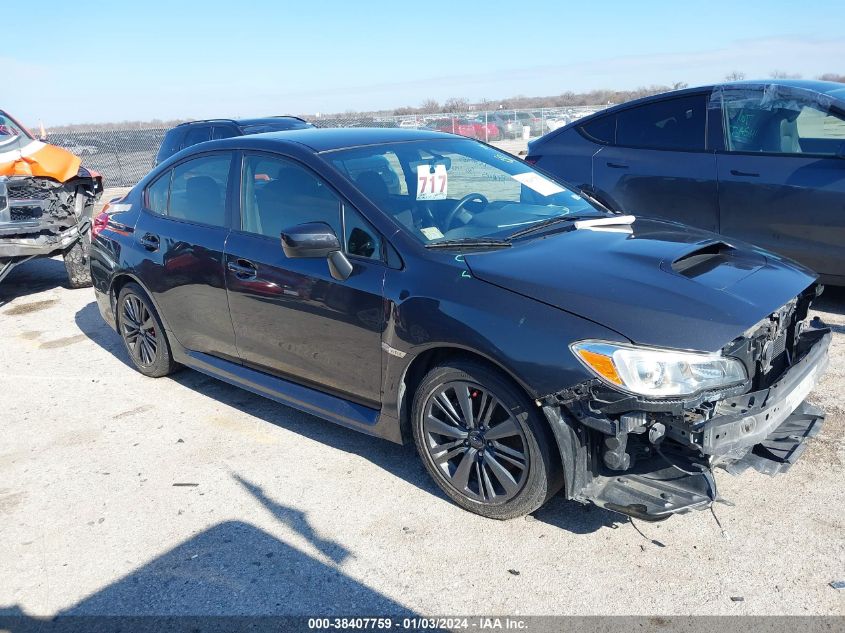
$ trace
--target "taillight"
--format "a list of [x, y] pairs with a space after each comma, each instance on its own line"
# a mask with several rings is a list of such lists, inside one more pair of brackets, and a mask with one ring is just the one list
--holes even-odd
[[109, 205], [106, 205], [101, 213], [100, 213], [93, 219], [91, 227], [91, 237], [92, 239], [96, 237], [107, 227], [110, 216], [106, 210]]
[[529, 164], [534, 165], [535, 165], [541, 157], [539, 156], [526, 156], [523, 160]]

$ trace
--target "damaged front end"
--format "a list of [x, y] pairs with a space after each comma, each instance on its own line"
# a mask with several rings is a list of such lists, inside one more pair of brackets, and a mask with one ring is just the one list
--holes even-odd
[[67, 251], [79, 242], [90, 226], [94, 205], [102, 193], [102, 179], [100, 175], [81, 166], [81, 159], [66, 150], [35, 139], [11, 117], [0, 111], [0, 281], [15, 265], [34, 257], [49, 256]]
[[[827, 365], [831, 333], [819, 320], [807, 321], [808, 307], [819, 291], [813, 286], [724, 347], [713, 359], [731, 363], [737, 379], [717, 389], [703, 389], [689, 395], [654, 397], [628, 391], [622, 370], [618, 382], [613, 375], [596, 371], [598, 378], [540, 400], [544, 411], [552, 426], [561, 450], [568, 497], [652, 522], [687, 510], [707, 508], [718, 496], [713, 471], [719, 467], [735, 475], [750, 467], [770, 475], [786, 471], [802, 454], [806, 439], [819, 433], [824, 416], [820, 410], [804, 402]], [[656, 381], [654, 367], [642, 362], [637, 367], [650, 380]], [[616, 371], [609, 360], [605, 372]], [[687, 364], [686, 373], [698, 371]], [[699, 372], [714, 371], [710, 366]]]

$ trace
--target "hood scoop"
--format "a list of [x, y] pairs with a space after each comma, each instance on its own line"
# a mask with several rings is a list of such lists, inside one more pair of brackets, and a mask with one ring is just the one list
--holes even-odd
[[767, 260], [764, 256], [755, 251], [745, 250], [740, 251], [723, 241], [712, 241], [684, 254], [672, 261], [670, 266], [672, 271], [684, 277], [704, 283], [714, 289], [724, 289], [734, 284], [765, 265]]

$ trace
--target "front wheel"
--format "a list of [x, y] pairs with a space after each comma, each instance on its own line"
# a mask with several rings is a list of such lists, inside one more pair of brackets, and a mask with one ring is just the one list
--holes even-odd
[[560, 489], [562, 482], [559, 463], [551, 449], [553, 444], [548, 427], [537, 409], [519, 388], [497, 371], [474, 361], [469, 360], [453, 362], [433, 368], [423, 379], [415, 395], [412, 411], [413, 434], [417, 450], [427, 470], [443, 491], [461, 507], [483, 516], [498, 519], [515, 518], [535, 511]]
[[75, 289], [89, 287], [92, 285], [89, 260], [89, 247], [86, 236], [81, 236], [74, 244], [71, 248], [64, 252], [63, 257], [70, 287]]

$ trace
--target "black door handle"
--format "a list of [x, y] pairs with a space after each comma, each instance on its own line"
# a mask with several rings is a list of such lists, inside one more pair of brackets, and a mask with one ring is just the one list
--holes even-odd
[[732, 169], [730, 172], [732, 176], [747, 177], [758, 177], [761, 175], [758, 173], [750, 172], [746, 172]]
[[254, 278], [257, 273], [257, 268], [253, 263], [243, 259], [239, 259], [235, 261], [231, 261], [227, 263], [227, 268], [239, 278], [243, 279]]
[[160, 239], [157, 235], [149, 233], [145, 233], [139, 240], [140, 244], [148, 251], [155, 251], [159, 249], [160, 243]]
[[611, 168], [618, 169], [627, 169], [629, 165], [619, 163], [611, 162], [607, 162], [606, 165]]

